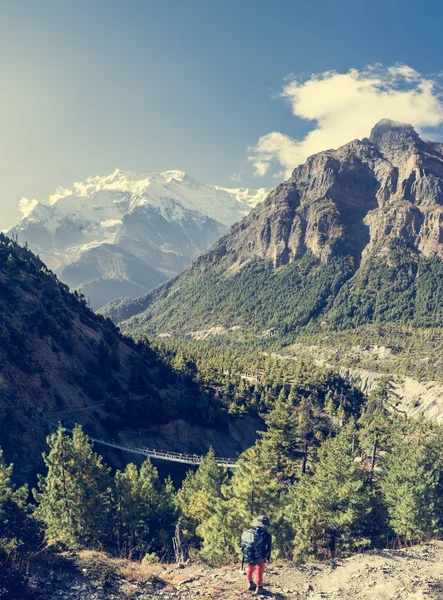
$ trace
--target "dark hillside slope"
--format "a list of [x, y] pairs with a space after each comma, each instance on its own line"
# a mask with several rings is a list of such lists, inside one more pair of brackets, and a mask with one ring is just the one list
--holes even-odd
[[202, 451], [208, 447], [202, 427], [215, 427], [213, 438], [221, 428], [221, 438], [227, 438], [223, 428], [224, 412], [196, 383], [182, 379], [158, 358], [146, 342], [136, 343], [122, 336], [110, 320], [95, 314], [88, 308], [83, 297], [73, 294], [28, 250], [0, 233], [0, 445], [4, 448], [7, 459], [14, 462], [22, 475], [40, 464], [47, 428], [37, 417], [43, 415], [67, 424], [76, 421], [86, 423], [88, 431], [116, 438], [122, 434], [127, 441], [131, 431], [135, 442], [149, 444], [149, 434], [158, 434], [163, 426], [173, 428], [175, 436], [164, 439], [179, 449], [181, 431], [186, 439], [192, 426]]
[[133, 333], [193, 334], [201, 335], [206, 330], [236, 327], [237, 334], [258, 336], [267, 335], [269, 329], [276, 329], [275, 334], [296, 336], [302, 329], [312, 325], [340, 329], [360, 326], [372, 322], [397, 322], [429, 327], [443, 324], [442, 296], [443, 286], [443, 158], [440, 146], [422, 141], [410, 125], [383, 120], [374, 127], [369, 138], [355, 140], [336, 150], [328, 150], [312, 156], [245, 218], [238, 223], [205, 254], [198, 258], [188, 270], [174, 281], [135, 301], [121, 300], [110, 304], [101, 312]]

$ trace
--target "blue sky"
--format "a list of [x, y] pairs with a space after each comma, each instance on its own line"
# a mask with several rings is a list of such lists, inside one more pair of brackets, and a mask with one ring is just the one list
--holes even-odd
[[[439, 1], [377, 0], [365, 1], [203, 0], [0, 0], [0, 230], [16, 222], [19, 202], [22, 197], [44, 199], [59, 186], [69, 187], [73, 181], [83, 180], [90, 174], [107, 174], [117, 168], [145, 172], [179, 168], [208, 183], [230, 186], [274, 186], [303, 154], [320, 144], [342, 140], [332, 129], [341, 114], [349, 112], [346, 102], [324, 118], [322, 134], [299, 146], [325, 111], [317, 104], [315, 95], [339, 97], [350, 81], [359, 81], [355, 105], [363, 86], [376, 78], [375, 92], [365, 100], [377, 104], [379, 92], [391, 97], [406, 88], [419, 89], [420, 101], [416, 125], [438, 137], [441, 133], [439, 75], [443, 68], [442, 36], [443, 6]], [[357, 112], [348, 128], [342, 127], [342, 135], [359, 133], [356, 120], [365, 132], [369, 125]], [[417, 71], [413, 77], [385, 70], [399, 63]], [[349, 73], [350, 68], [356, 70], [350, 79], [332, 78], [324, 72]], [[399, 113], [407, 118], [417, 99], [415, 95]], [[304, 85], [315, 73], [327, 86]], [[433, 86], [423, 104], [423, 83], [428, 80]], [[367, 65], [383, 64], [375, 74], [367, 71]], [[289, 88], [287, 76], [298, 77], [295, 87]], [[285, 99], [277, 96], [286, 85]], [[397, 113], [396, 98], [390, 112]]]

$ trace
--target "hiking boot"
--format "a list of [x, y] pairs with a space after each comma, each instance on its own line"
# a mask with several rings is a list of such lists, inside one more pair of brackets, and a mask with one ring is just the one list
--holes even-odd
[[256, 589], [256, 584], [252, 581], [250, 581], [249, 584], [248, 591], [255, 591]]
[[257, 586], [255, 592], [256, 595], [265, 595], [265, 591], [263, 586]]

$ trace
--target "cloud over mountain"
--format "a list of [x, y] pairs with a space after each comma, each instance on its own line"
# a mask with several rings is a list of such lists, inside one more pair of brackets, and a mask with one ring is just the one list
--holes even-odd
[[438, 77], [425, 77], [406, 64], [397, 64], [388, 68], [378, 65], [369, 66], [362, 70], [351, 69], [346, 73], [331, 71], [315, 74], [304, 80], [292, 77], [284, 86], [280, 96], [288, 102], [295, 117], [315, 122], [313, 129], [302, 139], [295, 139], [278, 132], [271, 132], [260, 137], [256, 145], [250, 148], [249, 160], [253, 165], [257, 175], [263, 176], [276, 166], [280, 168], [277, 176], [290, 176], [292, 169], [303, 162], [309, 156], [327, 148], [337, 148], [352, 139], [363, 138], [374, 122], [387, 118], [412, 124], [422, 134], [443, 123], [443, 95]]
[[21, 218], [24, 218], [28, 216], [32, 211], [38, 203], [38, 200], [34, 198], [35, 199], [29, 199], [23, 196], [19, 202], [19, 209], [21, 214]]

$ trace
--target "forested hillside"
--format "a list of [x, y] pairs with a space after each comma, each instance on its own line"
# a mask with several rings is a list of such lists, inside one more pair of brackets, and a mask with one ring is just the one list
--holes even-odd
[[[243, 339], [255, 339], [265, 336], [268, 329], [274, 329], [273, 334], [287, 343], [291, 342], [304, 330], [316, 331], [319, 327], [340, 330], [354, 328], [369, 323], [385, 323], [394, 322], [421, 327], [437, 327], [443, 325], [443, 310], [440, 300], [443, 296], [443, 266], [440, 260], [421, 258], [403, 243], [393, 241], [389, 248], [389, 259], [369, 259], [356, 275], [352, 276], [352, 262], [343, 258], [338, 258], [325, 264], [320, 262], [311, 255], [306, 255], [298, 262], [276, 270], [266, 261], [251, 262], [230, 278], [211, 271], [199, 274], [194, 271], [185, 274], [174, 284], [160, 287], [150, 296], [133, 301], [117, 300], [101, 311], [119, 324], [123, 319], [122, 329], [135, 335], [160, 333], [178, 335], [182, 333], [193, 334], [218, 326], [227, 332], [234, 326]], [[131, 319], [131, 312], [143, 309]]]
[[[81, 422], [86, 424], [89, 431], [115, 437], [124, 430], [138, 432], [179, 419], [195, 426], [223, 428], [226, 423], [226, 410], [190, 378], [185, 379], [162, 361], [145, 340], [137, 342], [122, 336], [111, 321], [93, 313], [81, 295], [70, 293], [68, 287], [58, 280], [35, 255], [0, 233], [0, 442], [8, 458], [16, 463], [16, 471], [24, 476], [40, 465], [48, 427], [37, 418], [43, 416], [69, 423]], [[202, 450], [210, 446], [203, 443]]]

